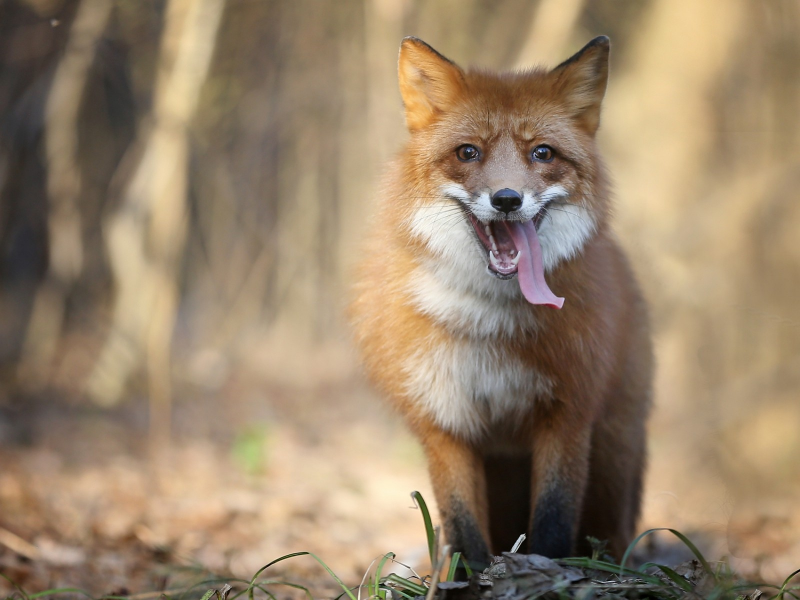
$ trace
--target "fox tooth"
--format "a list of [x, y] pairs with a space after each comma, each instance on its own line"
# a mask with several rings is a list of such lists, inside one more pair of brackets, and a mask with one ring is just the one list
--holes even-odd
[[498, 260], [493, 252], [489, 252], [489, 259], [492, 265], [499, 268], [500, 266], [499, 260]]
[[518, 265], [521, 255], [521, 253], [517, 252], [513, 257], [511, 260], [512, 264], [517, 265]]
[[484, 224], [484, 229], [487, 236], [491, 238], [492, 237], [491, 230], [488, 224], [486, 224], [485, 226]]

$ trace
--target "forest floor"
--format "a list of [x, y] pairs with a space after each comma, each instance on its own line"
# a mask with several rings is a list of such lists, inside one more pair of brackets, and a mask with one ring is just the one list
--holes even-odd
[[[357, 378], [303, 387], [265, 386], [244, 377], [234, 377], [219, 391], [189, 395], [175, 405], [171, 448], [154, 453], [148, 444], [147, 407], [143, 400], [109, 410], [78, 403], [56, 403], [44, 398], [0, 404], [0, 575], [0, 597], [14, 592], [9, 580], [31, 594], [54, 588], [78, 588], [94, 596], [131, 595], [147, 598], [195, 584], [198, 595], [213, 585], [202, 583], [215, 575], [248, 580], [264, 564], [291, 552], [310, 551], [320, 556], [343, 581], [356, 586], [375, 559], [392, 550], [400, 561], [426, 574], [429, 568], [423, 523], [408, 494], [419, 489], [437, 516], [421, 450], [403, 426]], [[646, 496], [642, 527], [671, 526], [682, 530], [715, 559], [726, 552], [724, 533], [669, 515], [652, 495]], [[313, 559], [305, 555], [274, 566], [266, 575], [310, 587], [317, 598], [338, 596], [338, 586]], [[648, 557], [673, 566], [691, 556], [685, 546], [655, 535], [642, 548]], [[750, 536], [770, 542], [770, 522], [752, 522]], [[297, 590], [275, 586], [277, 597], [297, 597]], [[797, 515], [791, 523], [777, 526], [800, 532]]]

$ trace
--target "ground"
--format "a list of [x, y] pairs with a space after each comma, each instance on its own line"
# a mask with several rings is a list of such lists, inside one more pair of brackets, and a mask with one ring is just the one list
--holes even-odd
[[[0, 571], [30, 592], [56, 587], [77, 587], [95, 594], [148, 592], [203, 578], [202, 570], [247, 578], [266, 563], [292, 551], [315, 551], [346, 581], [359, 581], [371, 560], [391, 550], [410, 563], [420, 564], [426, 555], [423, 523], [408, 494], [416, 489], [431, 498], [420, 450], [395, 418], [369, 398], [367, 389], [349, 384], [342, 388], [287, 390], [276, 388], [247, 396], [231, 385], [225, 398], [199, 396], [176, 405], [173, 445], [153, 456], [148, 447], [146, 404], [140, 401], [111, 411], [85, 405], [69, 406], [42, 399], [6, 410], [0, 463]], [[290, 572], [293, 581], [319, 586], [330, 581], [311, 558], [298, 558], [275, 569], [275, 573]], [[176, 571], [175, 565], [191, 566], [194, 572]]]
[[[427, 573], [427, 553], [422, 519], [408, 495], [416, 489], [433, 505], [422, 453], [396, 416], [388, 412], [356, 375], [343, 380], [305, 387], [255, 384], [234, 378], [214, 393], [196, 391], [175, 405], [171, 447], [154, 452], [149, 444], [146, 400], [133, 400], [115, 409], [101, 409], [79, 401], [63, 402], [44, 397], [4, 402], [0, 419], [0, 573], [30, 593], [62, 587], [77, 587], [96, 597], [106, 594], [158, 596], [157, 592], [199, 583], [202, 591], [212, 585], [200, 583], [212, 575], [248, 579], [267, 562], [291, 552], [310, 550], [322, 558], [346, 583], [357, 585], [374, 559], [391, 550], [407, 564]], [[271, 568], [271, 575], [308, 586], [320, 597], [336, 596], [336, 585], [315, 561], [306, 555]], [[663, 543], [649, 548], [667, 564], [676, 564], [688, 556], [679, 546]], [[642, 527], [665, 524], [658, 500], [647, 503]], [[713, 533], [694, 532], [700, 544], [715, 551], [723, 540]], [[0, 579], [0, 595], [12, 592], [11, 584]], [[282, 598], [293, 591], [276, 588]]]

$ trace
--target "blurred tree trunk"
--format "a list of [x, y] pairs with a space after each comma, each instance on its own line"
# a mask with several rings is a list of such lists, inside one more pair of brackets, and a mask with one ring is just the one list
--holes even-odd
[[165, 19], [152, 114], [139, 131], [132, 175], [123, 192], [121, 205], [106, 223], [107, 243], [116, 290], [112, 328], [89, 380], [87, 391], [96, 402], [106, 405], [117, 403], [131, 374], [146, 359], [151, 407], [151, 433], [159, 443], [168, 437], [170, 426], [170, 346], [178, 302], [178, 274], [187, 228], [186, 204], [189, 151], [188, 131], [210, 63], [225, 0], [169, 0]]
[[44, 122], [45, 150], [47, 170], [49, 261], [47, 274], [36, 295], [24, 343], [19, 379], [28, 387], [47, 385], [52, 361], [63, 325], [66, 296], [81, 272], [83, 260], [83, 246], [80, 208], [78, 204], [82, 189], [80, 166], [78, 162], [79, 115], [91, 65], [95, 58], [97, 44], [103, 34], [111, 13], [112, 0], [82, 0], [70, 31], [66, 48], [55, 72], [46, 103]]
[[565, 50], [573, 34], [579, 19], [583, 11], [586, 0], [542, 0], [538, 5], [532, 16], [529, 31], [516, 57], [515, 64], [517, 68], [530, 67], [539, 64], [550, 66], [555, 66], [567, 58]]

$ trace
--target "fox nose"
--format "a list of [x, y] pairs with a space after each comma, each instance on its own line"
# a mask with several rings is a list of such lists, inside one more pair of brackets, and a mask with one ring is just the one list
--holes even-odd
[[514, 190], [509, 188], [504, 188], [494, 193], [491, 198], [491, 204], [494, 208], [507, 214], [518, 209], [522, 206], [522, 198], [520, 194]]

